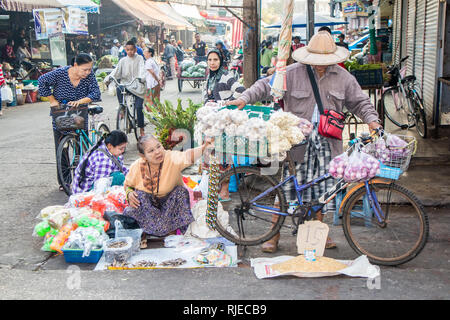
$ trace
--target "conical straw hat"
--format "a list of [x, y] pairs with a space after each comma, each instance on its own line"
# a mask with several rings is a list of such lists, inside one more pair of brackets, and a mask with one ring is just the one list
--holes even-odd
[[301, 63], [311, 65], [331, 65], [339, 63], [344, 61], [348, 59], [350, 52], [343, 47], [336, 45], [332, 37], [329, 32], [325, 31], [320, 31], [312, 37], [308, 45], [304, 47], [298, 49], [294, 51], [292, 55], [293, 59]]

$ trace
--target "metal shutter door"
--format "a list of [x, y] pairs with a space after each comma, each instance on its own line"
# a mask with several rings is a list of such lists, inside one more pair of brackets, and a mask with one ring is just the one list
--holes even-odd
[[408, 7], [407, 30], [407, 54], [405, 54], [409, 56], [409, 58], [407, 61], [407, 74], [413, 74], [414, 66], [414, 59], [415, 37], [415, 16], [416, 12], [415, 11], [416, 7], [415, 4], [416, 0], [409, 0], [408, 3]]
[[427, 114], [427, 118], [431, 119], [434, 109], [436, 81], [437, 60], [438, 44], [438, 29], [440, 24], [439, 19], [439, 0], [426, 0], [426, 13], [424, 51], [424, 62], [422, 86], [423, 96], [426, 114]]
[[416, 77], [418, 82], [422, 88], [423, 80], [423, 71], [424, 53], [425, 31], [425, 16], [426, 0], [421, 0], [416, 2], [416, 22], [415, 37], [414, 60], [414, 68], [413, 73]]
[[393, 45], [392, 49], [393, 59], [393, 63], [397, 63], [400, 61], [401, 45], [401, 28], [402, 18], [401, 11], [402, 13], [401, 6], [401, 0], [397, 0], [394, 5], [393, 18]]

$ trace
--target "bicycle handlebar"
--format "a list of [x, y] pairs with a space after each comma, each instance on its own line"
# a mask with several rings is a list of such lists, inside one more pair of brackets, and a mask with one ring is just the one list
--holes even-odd
[[136, 78], [131, 81], [131, 82], [124, 84], [123, 84], [119, 82], [118, 81], [115, 77], [111, 76], [109, 78], [113, 80], [116, 84], [116, 85], [125, 87], [129, 86], [135, 82], [136, 81], [140, 79], [138, 78]]
[[377, 136], [377, 135], [381, 136], [384, 134], [384, 130], [381, 128], [376, 128], [369, 134], [363, 134], [359, 137], [351, 140], [347, 143], [350, 147], [354, 145], [359, 142], [362, 142], [363, 144], [367, 144], [373, 141], [373, 137]]

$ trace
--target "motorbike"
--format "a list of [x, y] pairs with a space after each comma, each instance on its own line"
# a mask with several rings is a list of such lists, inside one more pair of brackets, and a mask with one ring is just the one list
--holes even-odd
[[243, 72], [243, 54], [238, 54], [234, 56], [231, 62], [230, 72], [231, 72], [236, 79], [237, 80], [240, 78]]

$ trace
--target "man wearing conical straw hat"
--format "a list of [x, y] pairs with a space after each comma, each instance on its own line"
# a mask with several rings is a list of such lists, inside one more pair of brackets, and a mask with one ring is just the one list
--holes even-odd
[[[283, 97], [284, 105], [284, 111], [291, 112], [301, 118], [309, 120], [317, 127], [320, 117], [319, 111], [308, 74], [307, 67], [311, 65], [324, 110], [334, 110], [342, 113], [344, 107], [364, 121], [372, 131], [380, 126], [378, 115], [370, 99], [362, 90], [355, 77], [337, 64], [346, 61], [350, 54], [344, 47], [337, 46], [329, 32], [321, 31], [312, 37], [308, 45], [294, 51], [292, 57], [298, 62], [288, 66], [286, 71], [287, 81], [287, 89]], [[293, 149], [291, 153], [297, 164], [297, 178], [301, 184], [328, 173], [330, 160], [343, 152], [343, 142], [338, 139], [324, 137], [318, 134], [318, 130], [313, 130], [307, 145]], [[241, 95], [238, 100], [230, 101], [229, 105], [237, 105], [241, 110], [245, 105], [270, 98], [271, 94], [270, 77], [258, 81]], [[335, 183], [332, 179], [328, 179], [302, 193], [306, 202], [317, 199], [320, 195], [329, 190]], [[279, 234], [262, 245], [262, 249], [266, 252], [276, 252], [280, 235]], [[324, 207], [321, 213], [316, 216], [322, 221], [323, 214], [335, 212], [336, 206], [335, 199]], [[287, 201], [295, 201], [296, 197], [293, 186], [286, 186]], [[337, 246], [328, 239], [326, 248], [333, 248]], [[274, 223], [279, 216], [273, 215]]]

